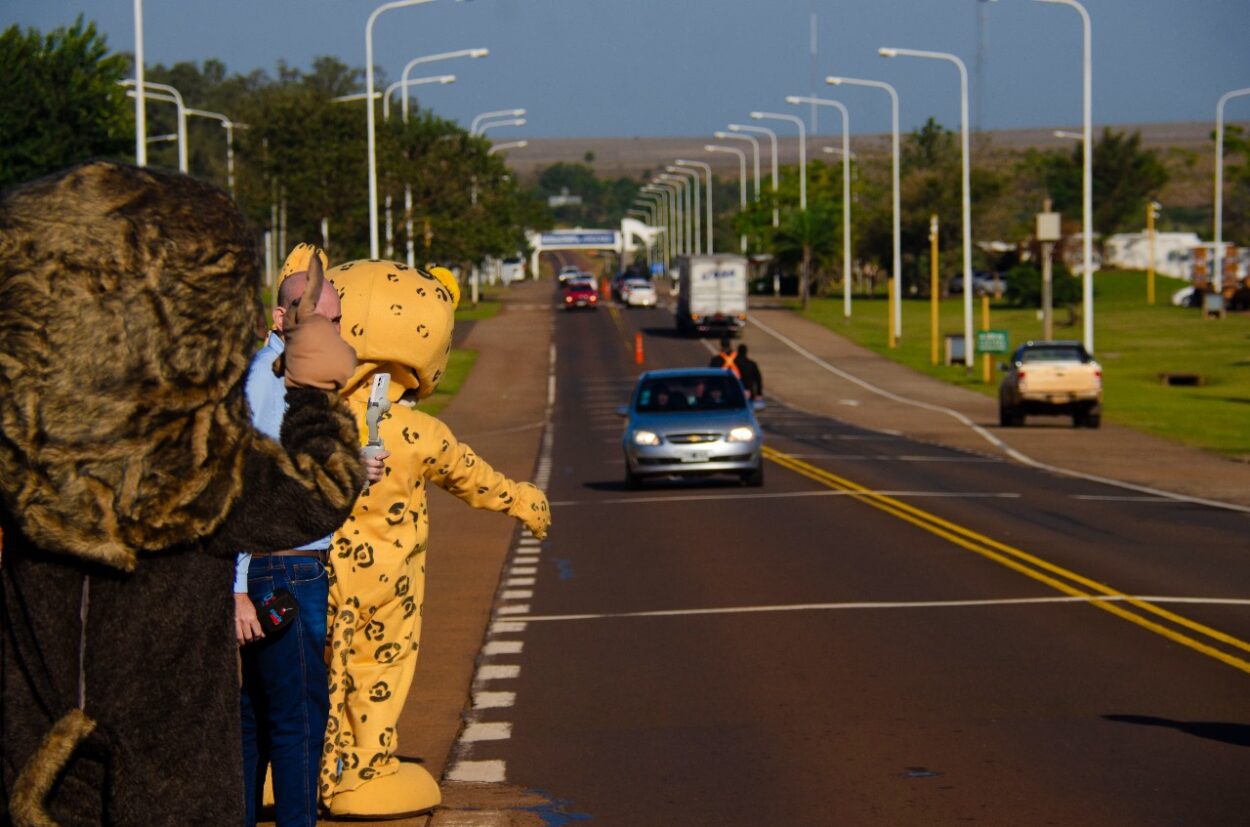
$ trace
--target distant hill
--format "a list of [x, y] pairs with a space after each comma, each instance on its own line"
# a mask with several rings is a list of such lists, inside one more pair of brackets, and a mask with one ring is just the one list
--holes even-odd
[[[531, 179], [543, 168], [559, 162], [588, 163], [600, 177], [637, 176], [658, 172], [663, 166], [683, 157], [709, 162], [719, 177], [738, 174], [738, 162], [733, 154], [704, 152], [705, 143], [725, 143], [709, 137], [561, 138], [529, 139], [526, 147], [507, 151], [508, 165], [522, 178]], [[1141, 131], [1143, 147], [1160, 150], [1172, 178], [1162, 195], [1162, 201], [1176, 206], [1199, 207], [1210, 201], [1213, 169], [1213, 122], [1110, 125], [1116, 131]], [[1072, 140], [1053, 136], [1054, 128], [1078, 132], [1081, 127], [1068, 125], [1042, 129], [988, 131], [974, 136], [973, 163], [1003, 163], [1027, 149], [1058, 149], [1074, 145]], [[867, 162], [878, 155], [888, 156], [889, 134], [852, 135], [852, 149]], [[778, 140], [779, 161], [784, 164], [798, 163], [798, 138], [782, 136]], [[841, 142], [836, 136], [822, 134], [808, 140], [808, 150], [811, 157], [824, 157], [819, 148]], [[766, 176], [770, 160], [767, 136], [761, 142], [761, 173]], [[732, 142], [744, 149], [751, 150], [747, 142]], [[1104, 127], [1097, 125], [1095, 137]]]

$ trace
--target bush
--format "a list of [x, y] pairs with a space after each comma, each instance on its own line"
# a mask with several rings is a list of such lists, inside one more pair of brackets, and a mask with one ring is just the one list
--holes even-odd
[[[1008, 302], [1019, 307], [1042, 307], [1042, 279], [1040, 271], [1031, 264], [1020, 264], [1007, 271], [1005, 297]], [[1082, 290], [1080, 279], [1074, 277], [1065, 265], [1055, 261], [1052, 273], [1052, 307], [1081, 302]]]

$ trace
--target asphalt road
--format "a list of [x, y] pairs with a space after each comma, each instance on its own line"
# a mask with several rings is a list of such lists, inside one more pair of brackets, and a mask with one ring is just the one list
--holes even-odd
[[763, 490], [728, 482], [666, 482], [638, 491], [624, 490], [617, 406], [624, 404], [640, 368], [633, 363], [635, 331], [644, 332], [647, 368], [706, 364], [705, 345], [675, 336], [668, 311], [604, 307], [595, 312], [557, 313], [553, 462], [549, 490], [557, 528], [533, 558], [513, 562], [506, 581], [525, 588], [506, 635], [520, 670], [487, 687], [515, 693], [508, 706], [477, 709], [475, 718], [508, 736], [473, 745], [473, 758], [505, 760], [508, 782], [547, 797], [546, 822], [614, 825], [927, 825], [971, 822], [998, 825], [1244, 825], [1250, 807], [1250, 600], [1246, 516], [1193, 505], [1125, 496], [1125, 492], [854, 427], [773, 405], [761, 415], [770, 457]]

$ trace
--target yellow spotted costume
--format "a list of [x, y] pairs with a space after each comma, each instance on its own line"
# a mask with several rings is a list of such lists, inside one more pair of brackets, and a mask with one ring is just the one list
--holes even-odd
[[[420, 765], [396, 760], [396, 726], [413, 678], [419, 648], [428, 532], [426, 484], [436, 484], [472, 506], [504, 512], [522, 521], [536, 536], [544, 536], [550, 520], [546, 497], [533, 485], [511, 481], [482, 461], [439, 420], [404, 404], [393, 404], [380, 423], [380, 434], [389, 453], [383, 479], [369, 486], [332, 542], [329, 603], [330, 713], [323, 753], [320, 794], [332, 815], [384, 817], [426, 811], [439, 803], [438, 785]], [[356, 351], [360, 367], [343, 391], [366, 438], [365, 412], [373, 376], [382, 370], [390, 374], [390, 399], [395, 403], [406, 390], [423, 399], [433, 392], [447, 364], [459, 291], [451, 273], [439, 267], [430, 272], [387, 261], [355, 261], [336, 266], [326, 274], [342, 297], [342, 336]]]

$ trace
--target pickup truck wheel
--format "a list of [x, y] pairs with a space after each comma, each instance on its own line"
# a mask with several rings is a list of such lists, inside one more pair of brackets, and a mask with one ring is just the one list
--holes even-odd
[[1087, 428], [1096, 429], [1100, 427], [1101, 419], [1101, 413], [1088, 413], [1085, 418], [1085, 425]]
[[1024, 415], [1017, 409], [1004, 404], [1000, 403], [1000, 425], [1003, 427], [1021, 427], [1024, 423]]

